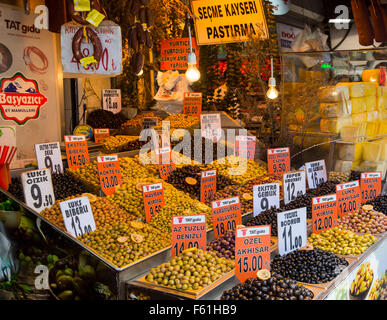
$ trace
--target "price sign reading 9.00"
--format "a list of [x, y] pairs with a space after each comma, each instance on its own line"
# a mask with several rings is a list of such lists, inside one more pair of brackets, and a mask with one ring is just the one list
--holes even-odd
[[249, 278], [256, 278], [256, 275], [259, 270], [264, 269], [270, 270], [270, 249], [271, 227], [270, 225], [264, 225], [262, 226], [257, 226], [242, 228], [238, 228], [236, 232], [235, 249], [236, 277], [242, 282]]
[[201, 184], [200, 201], [202, 202], [206, 202], [211, 200], [215, 194], [216, 192], [216, 185], [217, 179], [216, 174], [216, 170], [208, 170], [210, 171], [205, 171], [201, 173]]
[[85, 135], [75, 135], [73, 136], [64, 136], [65, 142], [68, 165], [71, 170], [75, 170], [89, 163], [89, 156], [87, 143]]
[[268, 170], [270, 174], [277, 174], [284, 173], [288, 171], [290, 171], [290, 149], [288, 148], [279, 148], [275, 149], [268, 149], [267, 151], [268, 165]]
[[338, 216], [340, 219], [350, 213], [360, 209], [361, 203], [360, 184], [358, 180], [342, 184], [336, 185], [337, 204]]
[[361, 173], [361, 189], [362, 203], [369, 201], [374, 199], [381, 194], [381, 184], [382, 176], [381, 172], [370, 172], [366, 173]]
[[317, 234], [321, 232], [332, 228], [336, 225], [337, 217], [337, 199], [336, 194], [332, 194], [334, 195], [329, 195], [318, 197], [313, 198], [312, 203], [312, 227], [313, 233]]
[[195, 247], [199, 249], [205, 250], [206, 244], [206, 215], [195, 215], [193, 216], [176, 216], [172, 218], [172, 257], [178, 256], [181, 252], [187, 249]]
[[63, 173], [63, 165], [61, 155], [60, 146], [59, 142], [52, 142], [54, 143], [35, 144], [35, 151], [39, 170], [40, 169], [49, 168], [52, 173], [58, 174]]
[[97, 156], [97, 163], [100, 182], [101, 188], [105, 195], [111, 195], [115, 193], [117, 187], [121, 185], [122, 183], [120, 168], [118, 159], [118, 155], [110, 155], [106, 156]]
[[241, 225], [241, 212], [240, 201], [239, 197], [234, 197], [226, 199], [219, 200], [212, 202], [212, 211], [214, 231], [214, 236], [216, 239], [222, 236], [228, 231], [235, 230], [237, 225]]
[[52, 183], [51, 174], [49, 169], [43, 169], [27, 172], [21, 173], [21, 179], [23, 187], [24, 195], [27, 205], [39, 213], [46, 208], [50, 208], [55, 202], [55, 198]]
[[154, 216], [158, 213], [165, 204], [165, 200], [164, 196], [162, 183], [158, 183], [154, 184], [144, 185], [142, 186], [143, 190], [143, 197], [144, 205], [146, 220], [149, 223]]

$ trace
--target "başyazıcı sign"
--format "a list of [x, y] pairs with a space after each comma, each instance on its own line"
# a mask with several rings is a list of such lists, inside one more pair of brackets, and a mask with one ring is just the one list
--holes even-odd
[[267, 39], [269, 35], [262, 0], [239, 1], [235, 0], [214, 0], [209, 2], [208, 0], [198, 0], [196, 1], [191, 1], [193, 10], [196, 33], [196, 38], [198, 45], [206, 45], [247, 41], [250, 36], [259, 37], [263, 39]]

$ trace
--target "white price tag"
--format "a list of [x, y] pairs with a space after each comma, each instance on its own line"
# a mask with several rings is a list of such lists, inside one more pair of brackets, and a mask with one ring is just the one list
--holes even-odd
[[75, 237], [82, 236], [86, 233], [96, 230], [96, 226], [94, 218], [88, 196], [82, 197], [60, 202], [60, 209], [62, 213], [63, 218], [66, 229], [71, 235]]
[[305, 171], [296, 171], [292, 172], [286, 173], [283, 176], [284, 197], [284, 201], [286, 205], [287, 204], [292, 201], [293, 201], [298, 197], [304, 195], [306, 192], [306, 175]]
[[51, 172], [56, 174], [63, 173], [63, 164], [61, 156], [60, 146], [59, 142], [54, 142], [52, 143], [35, 144], [35, 151], [37, 160], [38, 168], [41, 169], [47, 168], [51, 170]]
[[253, 186], [253, 194], [254, 216], [258, 215], [262, 212], [268, 210], [272, 207], [280, 208], [280, 183], [271, 183], [273, 184], [257, 185]]
[[319, 160], [321, 161], [309, 162], [305, 164], [307, 174], [308, 184], [308, 185], [310, 189], [314, 189], [316, 188], [321, 184], [327, 181], [327, 173], [326, 169], [325, 160]]
[[220, 114], [202, 114], [200, 115], [201, 119], [201, 133], [202, 137], [212, 140], [215, 142], [218, 142], [222, 136], [221, 121]]
[[21, 180], [22, 182], [25, 200], [27, 205], [39, 213], [45, 209], [51, 207], [55, 203], [55, 199], [50, 170], [48, 169], [42, 169], [38, 170], [21, 173]]
[[102, 95], [103, 109], [109, 111], [113, 112], [115, 114], [120, 112], [122, 107], [121, 96], [121, 90], [119, 89], [106, 89], [102, 90]]
[[306, 246], [307, 242], [307, 211], [306, 207], [298, 209], [277, 213], [278, 237], [278, 243], [279, 253], [281, 256]]

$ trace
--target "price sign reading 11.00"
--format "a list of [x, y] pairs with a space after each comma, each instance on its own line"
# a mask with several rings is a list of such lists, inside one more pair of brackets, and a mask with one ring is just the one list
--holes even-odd
[[101, 188], [105, 195], [108, 196], [114, 194], [116, 190], [117, 186], [122, 185], [122, 182], [119, 162], [118, 155], [109, 155], [105, 156], [97, 156], [97, 165], [98, 169]]
[[49, 169], [43, 169], [27, 172], [21, 173], [21, 179], [23, 187], [24, 195], [27, 205], [39, 213], [46, 208], [50, 208], [55, 202], [55, 198], [52, 183], [51, 174]]
[[216, 239], [222, 236], [228, 231], [235, 230], [237, 225], [241, 225], [242, 222], [241, 217], [241, 212], [240, 201], [239, 197], [234, 197], [226, 199], [219, 200], [212, 202], [212, 211], [214, 231], [214, 236]]
[[306, 192], [306, 176], [305, 171], [296, 171], [294, 172], [290, 172], [283, 175], [284, 200], [285, 204], [287, 204], [293, 201], [298, 197], [303, 196]]
[[89, 163], [89, 156], [86, 138], [84, 135], [75, 135], [71, 136], [64, 136], [65, 142], [68, 165], [71, 170], [75, 170]]
[[278, 208], [280, 207], [280, 183], [271, 183], [273, 184], [257, 185], [253, 186], [253, 200], [254, 216], [258, 215], [262, 212], [268, 210], [273, 207]]
[[286, 172], [290, 171], [291, 167], [290, 166], [290, 149], [288, 148], [278, 148], [276, 149], [268, 149], [267, 151], [268, 165], [268, 170], [270, 174], [277, 174]]
[[96, 226], [94, 218], [88, 196], [77, 198], [65, 201], [60, 202], [60, 209], [62, 213], [63, 218], [66, 229], [69, 233], [75, 237], [82, 236], [85, 234], [96, 230]]
[[358, 180], [342, 184], [336, 185], [337, 205], [338, 217], [341, 218], [350, 213], [360, 209], [361, 203], [360, 184]]
[[205, 202], [210, 201], [215, 194], [216, 192], [216, 182], [217, 184], [216, 170], [208, 170], [210, 171], [205, 171], [201, 173], [201, 185], [200, 200], [201, 202]]
[[151, 222], [151, 220], [160, 210], [165, 204], [165, 200], [164, 196], [162, 183], [157, 183], [155, 184], [144, 185], [142, 186], [143, 192], [143, 197], [145, 213], [146, 218], [146, 222]]
[[271, 227], [270, 225], [264, 225], [262, 226], [257, 226], [242, 228], [238, 228], [236, 232], [235, 249], [236, 277], [242, 282], [249, 278], [256, 278], [256, 275], [259, 270], [264, 269], [270, 270], [270, 249]]
[[205, 250], [206, 244], [206, 215], [194, 215], [192, 216], [177, 216], [173, 217], [172, 222], [172, 257], [178, 256], [181, 252], [185, 250], [190, 248], [195, 247], [199, 249]]
[[327, 173], [325, 164], [325, 160], [319, 160], [321, 161], [310, 162], [306, 163], [305, 166], [307, 174], [308, 183], [308, 187], [311, 189], [315, 189], [316, 188], [321, 184], [327, 181]]
[[278, 237], [278, 243], [279, 253], [281, 256], [304, 247], [307, 243], [307, 227], [306, 220], [307, 214], [306, 207], [298, 209], [277, 213]]
[[312, 227], [313, 233], [317, 234], [321, 232], [332, 228], [336, 225], [337, 217], [337, 199], [336, 194], [331, 194], [333, 195], [329, 195], [318, 197], [312, 198]]
[[372, 200], [379, 196], [381, 193], [381, 184], [382, 176], [381, 172], [371, 172], [367, 173], [361, 173], [361, 189], [362, 203]]
[[63, 164], [61, 156], [60, 146], [59, 142], [52, 142], [54, 143], [35, 144], [35, 151], [37, 160], [38, 168], [41, 169], [47, 168], [50, 169], [52, 173], [58, 174], [63, 173]]

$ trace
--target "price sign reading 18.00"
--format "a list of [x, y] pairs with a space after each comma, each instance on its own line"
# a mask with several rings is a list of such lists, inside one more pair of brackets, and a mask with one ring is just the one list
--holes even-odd
[[308, 183], [308, 187], [311, 189], [315, 189], [316, 188], [321, 184], [327, 181], [327, 173], [325, 164], [325, 160], [319, 160], [321, 161], [310, 162], [306, 163], [305, 166], [307, 174]]
[[312, 227], [313, 233], [317, 234], [321, 232], [332, 228], [336, 225], [337, 217], [337, 199], [336, 194], [332, 194], [334, 195], [329, 195], [318, 197], [313, 198], [312, 203]]
[[60, 209], [62, 213], [63, 218], [66, 229], [69, 233], [75, 237], [82, 236], [85, 234], [96, 230], [96, 226], [94, 218], [88, 196], [77, 198], [65, 201], [60, 202]]
[[256, 137], [254, 136], [236, 136], [235, 139], [234, 155], [237, 156], [244, 158], [248, 160], [254, 160], [255, 154], [256, 141]]
[[160, 210], [165, 204], [165, 200], [164, 196], [162, 183], [155, 183], [157, 184], [143, 185], [143, 195], [144, 205], [146, 220], [149, 223], [151, 220]]
[[235, 248], [236, 277], [242, 282], [249, 278], [256, 278], [256, 275], [259, 270], [264, 269], [270, 270], [270, 249], [271, 225], [264, 225], [262, 226], [257, 226], [242, 228], [238, 228], [236, 233]]
[[201, 202], [205, 202], [210, 201], [215, 194], [216, 192], [216, 184], [217, 180], [216, 175], [216, 170], [208, 170], [210, 171], [205, 171], [201, 173], [201, 185], [200, 200]]
[[156, 155], [158, 158], [159, 168], [159, 172], [161, 179], [166, 180], [173, 171], [176, 170], [176, 165], [173, 163], [171, 153], [171, 147], [168, 147], [164, 148], [156, 149]]
[[285, 204], [287, 204], [306, 193], [306, 176], [305, 171], [296, 171], [294, 172], [290, 172], [283, 175], [284, 200]]
[[105, 195], [108, 196], [114, 194], [116, 190], [117, 186], [122, 185], [122, 182], [119, 162], [118, 155], [109, 155], [105, 156], [97, 156], [97, 163], [98, 169], [101, 188]]
[[280, 207], [280, 183], [271, 183], [273, 184], [257, 185], [253, 186], [253, 196], [254, 216], [258, 215], [262, 212], [268, 210], [273, 207], [278, 208]]
[[181, 252], [185, 250], [190, 248], [195, 247], [199, 249], [205, 250], [206, 244], [206, 215], [195, 215], [193, 216], [177, 216], [173, 217], [172, 222], [172, 257], [178, 256]]
[[268, 149], [267, 151], [268, 165], [268, 170], [270, 174], [276, 174], [283, 173], [289, 171], [290, 171], [290, 152], [289, 148], [279, 148], [275, 149]]
[[58, 174], [63, 173], [63, 165], [61, 155], [60, 146], [59, 142], [52, 142], [54, 143], [35, 144], [35, 151], [37, 160], [38, 168], [41, 169], [48, 168], [53, 173]]
[[183, 113], [186, 114], [199, 117], [201, 113], [202, 109], [202, 93], [185, 92], [184, 94], [183, 109]]
[[381, 194], [381, 184], [382, 176], [381, 172], [371, 172], [367, 173], [361, 173], [361, 189], [362, 203], [369, 201], [374, 199]]
[[94, 138], [96, 143], [98, 143], [104, 140], [110, 136], [110, 131], [107, 127], [106, 129], [94, 129]]
[[23, 187], [24, 195], [27, 205], [39, 213], [46, 208], [50, 208], [55, 202], [55, 198], [52, 183], [51, 174], [49, 169], [43, 169], [27, 172], [21, 173], [21, 179]]
[[277, 213], [278, 237], [278, 243], [279, 253], [281, 256], [303, 247], [307, 244], [307, 240], [306, 207], [304, 208]]
[[240, 201], [239, 197], [234, 197], [226, 199], [219, 200], [212, 202], [212, 211], [214, 231], [214, 236], [216, 239], [222, 236], [228, 231], [235, 230], [237, 225], [241, 225], [242, 222], [241, 217], [241, 212]]
[[360, 185], [359, 180], [342, 184], [336, 185], [337, 205], [338, 217], [341, 218], [350, 213], [360, 209], [361, 204]]
[[68, 165], [70, 169], [75, 170], [89, 163], [89, 156], [86, 138], [84, 135], [76, 135], [72, 136], [64, 136], [65, 142]]

